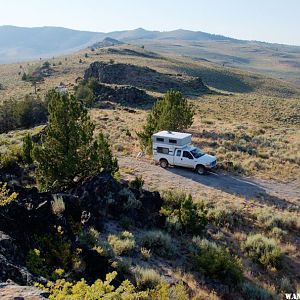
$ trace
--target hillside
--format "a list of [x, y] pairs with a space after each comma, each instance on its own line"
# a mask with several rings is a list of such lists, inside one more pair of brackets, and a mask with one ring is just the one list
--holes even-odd
[[[21, 149], [24, 137], [29, 133], [35, 143], [39, 143], [41, 135], [45, 133], [44, 122], [21, 126], [0, 135], [0, 181], [8, 181], [9, 191], [18, 193], [18, 199], [0, 207], [0, 281], [11, 279], [21, 286], [16, 286], [10, 282], [0, 285], [0, 297], [15, 291], [13, 295], [41, 295], [39, 290], [27, 290], [23, 285], [32, 285], [35, 280], [44, 283], [43, 276], [53, 281], [62, 277], [51, 293], [67, 293], [68, 287], [62, 288], [63, 280], [76, 281], [86, 277], [87, 283], [79, 282], [73, 291], [82, 292], [99, 277], [102, 281], [91, 287], [90, 293], [100, 292], [106, 274], [116, 271], [119, 275], [109, 283], [117, 288], [124, 279], [129, 279], [134, 285], [130, 292], [143, 290], [148, 287], [154, 291], [146, 299], [210, 299], [280, 299], [283, 293], [300, 290], [299, 256], [300, 184], [299, 170], [300, 164], [300, 92], [298, 88], [284, 81], [202, 60], [150, 51], [134, 45], [123, 44], [105, 47], [101, 43], [99, 48], [89, 48], [67, 55], [21, 63], [0, 65], [0, 99], [3, 104], [0, 108], [0, 122], [6, 123], [5, 108], [12, 108], [19, 117], [24, 103], [25, 116], [32, 121], [32, 106], [27, 112], [25, 95], [41, 104], [47, 91], [53, 87], [79, 96], [91, 106], [88, 113], [95, 127], [95, 136], [102, 130], [108, 138], [114, 156], [118, 158], [120, 175], [113, 177], [105, 173], [74, 181], [72, 188], [55, 190], [55, 195], [50, 192], [39, 192], [36, 188], [35, 167], [24, 163]], [[142, 154], [136, 132], [140, 131], [156, 98], [162, 97], [168, 88], [180, 88], [196, 112], [191, 126], [188, 130], [193, 136], [193, 143], [204, 151], [217, 157], [218, 165], [216, 172], [201, 176], [189, 170], [171, 167], [164, 170], [154, 164], [150, 155]], [[39, 81], [22, 80], [23, 73], [42, 75]], [[265, 255], [259, 246], [272, 249]], [[178, 193], [192, 194], [192, 198]]]
[[[194, 60], [215, 62], [221, 65], [256, 72], [285, 80], [297, 85], [300, 81], [299, 75], [300, 61], [300, 47], [252, 41], [245, 41], [198, 31], [191, 31], [182, 29], [171, 31], [162, 32], [158, 31], [150, 31], [140, 28], [133, 30], [128, 30], [105, 33], [79, 31], [55, 27], [27, 28], [8, 26], [0, 26], [0, 63], [6, 63], [49, 57], [65, 53], [69, 53], [94, 45], [110, 46], [122, 42], [146, 46], [148, 50], [157, 51], [161, 53], [172, 54], [192, 57]], [[113, 43], [110, 39], [115, 39]]]

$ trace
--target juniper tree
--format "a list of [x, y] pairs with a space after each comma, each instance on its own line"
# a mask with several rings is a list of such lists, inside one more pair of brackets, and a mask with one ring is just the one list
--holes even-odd
[[49, 111], [48, 124], [44, 134], [41, 139], [41, 145], [36, 145], [33, 151], [34, 157], [37, 163], [37, 171], [36, 173], [38, 182], [41, 189], [53, 188], [59, 186], [66, 186], [70, 185], [76, 176], [83, 177], [90, 175], [96, 168], [98, 162], [97, 153], [97, 143], [93, 138], [94, 126], [90, 119], [88, 112], [76, 98], [72, 95], [59, 93], [55, 91], [51, 91], [47, 97], [49, 100]]
[[194, 111], [192, 106], [183, 96], [180, 92], [173, 90], [169, 90], [162, 99], [157, 101], [152, 108], [151, 111], [147, 117], [146, 123], [144, 126], [142, 131], [137, 133], [141, 144], [142, 148], [149, 151], [152, 145], [151, 137], [155, 132], [160, 130], [181, 131], [191, 126], [193, 122]]
[[97, 143], [97, 153], [98, 161], [99, 161], [98, 165], [101, 169], [97, 171], [106, 171], [112, 174], [113, 176], [119, 169], [118, 162], [117, 160], [112, 154], [109, 143], [107, 139], [101, 131], [98, 136]]
[[32, 164], [33, 160], [32, 159], [32, 155], [33, 145], [32, 138], [30, 134], [28, 134], [24, 137], [23, 141], [22, 154], [24, 162], [28, 164]]

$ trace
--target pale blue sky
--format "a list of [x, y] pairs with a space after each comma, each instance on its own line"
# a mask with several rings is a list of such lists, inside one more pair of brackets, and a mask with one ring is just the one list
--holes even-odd
[[300, 0], [166, 0], [56, 0], [0, 0], [0, 25], [11, 25], [31, 27], [40, 26], [59, 26], [83, 30], [107, 32], [109, 31], [131, 29], [142, 27], [149, 30], [171, 30], [181, 28], [219, 34], [237, 38], [300, 45]]

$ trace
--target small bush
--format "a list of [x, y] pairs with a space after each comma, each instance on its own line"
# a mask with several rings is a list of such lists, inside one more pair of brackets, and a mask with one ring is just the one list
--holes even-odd
[[130, 182], [130, 187], [136, 189], [140, 190], [142, 189], [144, 184], [144, 180], [143, 180], [142, 176], [136, 176], [134, 180]]
[[129, 189], [124, 187], [124, 188], [119, 191], [119, 195], [127, 198], [127, 200], [124, 204], [123, 202], [123, 207], [124, 211], [127, 211], [131, 209], [139, 209], [141, 206], [142, 205], [140, 200], [136, 198], [132, 191]]
[[3, 206], [7, 205], [13, 201], [17, 198], [18, 194], [14, 192], [12, 194], [7, 188], [7, 184], [5, 183], [1, 183], [0, 181], [0, 207]]
[[187, 195], [183, 193], [177, 193], [168, 191], [163, 194], [164, 203], [161, 210], [161, 214], [165, 215], [167, 217], [166, 224], [167, 229], [172, 230], [179, 231], [187, 233], [199, 234], [205, 226], [207, 224], [206, 211], [204, 203], [200, 202], [196, 204], [194, 203], [191, 195]]
[[242, 293], [246, 300], [267, 300], [272, 299], [272, 297], [268, 291], [251, 283], [247, 282], [242, 284]]
[[274, 227], [273, 227], [271, 231], [272, 236], [273, 236], [278, 239], [280, 239], [284, 238], [287, 234], [287, 232], [286, 231], [281, 229], [282, 228]]
[[127, 230], [129, 229], [130, 225], [132, 225], [132, 219], [131, 219], [125, 215], [121, 216], [119, 223], [119, 225], [123, 228]]
[[289, 293], [294, 290], [294, 289], [290, 281], [287, 277], [283, 277], [282, 279], [281, 277], [280, 284], [280, 290], [283, 292]]
[[108, 237], [108, 242], [112, 248], [115, 255], [123, 255], [130, 254], [133, 250], [135, 246], [135, 240], [133, 234], [127, 231], [123, 231], [119, 236], [111, 234]]
[[221, 204], [217, 204], [213, 207], [209, 208], [207, 214], [208, 220], [212, 222], [216, 225], [222, 227], [234, 227], [238, 226], [242, 223], [243, 219], [243, 215], [241, 207], [236, 205], [236, 206], [229, 205], [228, 203], [223, 203]]
[[[163, 282], [157, 286], [155, 290], [153, 290], [149, 291], [149, 299], [173, 300], [187, 300], [191, 299], [190, 295], [188, 294], [187, 290], [183, 284], [181, 283], [177, 283], [170, 286], [170, 285], [164, 282]], [[197, 298], [191, 298], [194, 299], [199, 299]]]
[[49, 271], [46, 266], [45, 264], [46, 262], [45, 258], [41, 256], [41, 253], [39, 249], [31, 249], [33, 250], [29, 250], [26, 260], [26, 265], [30, 271], [37, 275], [45, 277], [48, 277], [49, 275]]
[[80, 243], [89, 247], [92, 248], [97, 245], [99, 241], [100, 233], [94, 228], [93, 227], [89, 227], [87, 230], [81, 231], [81, 233], [79, 235], [79, 241]]
[[57, 280], [63, 277], [65, 273], [65, 271], [63, 269], [59, 268], [57, 269], [56, 269], [52, 272], [51, 277], [52, 280]]
[[192, 261], [196, 269], [205, 275], [210, 277], [219, 279], [223, 281], [228, 284], [234, 284], [240, 282], [242, 279], [242, 268], [240, 260], [236, 256], [232, 256], [229, 252], [229, 250], [205, 239], [202, 239], [198, 237], [194, 237], [192, 245], [190, 248]]
[[[73, 255], [71, 242], [63, 236], [63, 228], [59, 226], [57, 229], [57, 233], [53, 234], [46, 234], [42, 236], [37, 236], [34, 238], [37, 246], [36, 248], [40, 250], [43, 255], [45, 259], [45, 264], [52, 272], [57, 267], [62, 269], [67, 270], [71, 267]], [[55, 268], [52, 267], [55, 266]]]
[[22, 149], [18, 146], [16, 145], [12, 145], [14, 146], [9, 147], [6, 152], [2, 153], [0, 153], [0, 168], [6, 169], [10, 170], [15, 168], [18, 166], [18, 162], [21, 160], [22, 156]]
[[61, 216], [65, 210], [65, 204], [63, 198], [57, 195], [53, 195], [53, 201], [51, 201], [51, 205], [53, 213], [58, 216]]
[[277, 245], [275, 239], [270, 239], [266, 237], [261, 234], [253, 234], [255, 235], [250, 235], [244, 243], [243, 248], [247, 255], [252, 258], [256, 262], [257, 262], [266, 267], [272, 267], [276, 268], [280, 266], [282, 255], [280, 248]]
[[162, 281], [162, 279], [160, 275], [153, 269], [147, 269], [139, 267], [134, 271], [134, 275], [137, 287], [140, 290], [155, 289]]
[[117, 261], [115, 261], [112, 263], [112, 267], [113, 267], [119, 272], [117, 273], [124, 274], [128, 274], [130, 272], [130, 268], [132, 263], [131, 259], [127, 258], [121, 258]]
[[65, 299], [72, 300], [84, 299], [88, 300], [101, 299], [147, 299], [148, 293], [146, 292], [137, 292], [135, 287], [127, 280], [123, 281], [117, 289], [111, 284], [115, 279], [117, 275], [117, 272], [113, 272], [106, 275], [105, 282], [99, 279], [89, 286], [84, 279], [82, 279], [76, 283], [68, 282], [64, 279], [60, 279], [53, 283], [49, 283], [45, 286], [41, 285], [42, 284], [36, 285], [49, 292], [49, 300]]
[[151, 256], [151, 250], [147, 249], [143, 247], [140, 249], [140, 252], [143, 260], [149, 260]]
[[267, 229], [271, 229], [273, 227], [278, 227], [278, 228], [291, 230], [296, 229], [300, 229], [300, 224], [299, 217], [300, 216], [295, 213], [290, 212], [286, 211], [278, 211], [277, 212], [275, 208], [261, 208], [256, 210], [254, 214], [259, 223], [260, 224]]
[[141, 239], [141, 244], [145, 247], [152, 250], [154, 252], [158, 255], [167, 256], [168, 256], [174, 253], [175, 249], [174, 245], [170, 236], [168, 233], [165, 233], [159, 230], [153, 230], [146, 232], [142, 238]]

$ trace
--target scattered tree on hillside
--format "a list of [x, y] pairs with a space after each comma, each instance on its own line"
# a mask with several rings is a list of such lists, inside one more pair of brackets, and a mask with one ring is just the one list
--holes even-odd
[[16, 119], [18, 126], [18, 127], [29, 128], [38, 124], [46, 123], [47, 119], [47, 108], [45, 103], [38, 98], [34, 98], [33, 96], [27, 95], [26, 95], [24, 99], [24, 100], [18, 102], [15, 108]]
[[15, 100], [3, 101], [0, 105], [0, 133], [4, 133], [17, 128], [29, 128], [39, 124], [45, 123], [47, 120], [47, 107], [46, 102], [34, 97], [27, 95], [23, 100], [13, 101]]
[[25, 81], [27, 80], [27, 74], [24, 72], [22, 76], [22, 80]]
[[109, 143], [107, 139], [102, 132], [98, 135], [97, 144], [97, 152], [99, 163], [101, 170], [98, 171], [106, 171], [112, 174], [113, 176], [119, 169], [118, 162], [117, 160], [112, 154]]
[[3, 101], [0, 106], [0, 133], [5, 133], [16, 128], [17, 126], [17, 124], [15, 114], [15, 110], [14, 112], [16, 102], [12, 100], [11, 101], [5, 100], [7, 101]]
[[93, 139], [94, 125], [91, 121], [87, 110], [78, 99], [73, 96], [66, 93], [59, 93], [55, 91], [51, 91], [48, 95], [49, 105], [49, 118], [48, 125], [42, 138], [42, 144], [34, 147], [33, 156], [37, 163], [37, 179], [41, 189], [55, 188], [59, 186], [70, 186], [76, 177], [83, 178], [96, 173], [104, 169], [112, 173], [117, 169], [117, 161], [113, 158], [108, 144], [106, 140], [100, 137], [98, 141]]
[[193, 122], [194, 111], [192, 105], [187, 102], [187, 101], [179, 91], [169, 90], [162, 99], [157, 101], [152, 108], [152, 109], [147, 118], [146, 124], [144, 126], [142, 131], [137, 133], [141, 144], [142, 148], [148, 151], [152, 148], [152, 142], [151, 137], [155, 132], [160, 130], [181, 131], [191, 126]]
[[35, 147], [33, 153], [38, 166], [37, 169], [37, 177], [39, 185], [43, 189], [64, 185], [68, 185], [73, 181], [76, 176], [84, 177], [90, 173], [97, 161], [96, 146], [93, 137], [94, 126], [89, 117], [87, 111], [75, 97], [67, 94], [63, 94], [53, 91], [47, 95], [50, 99], [49, 106], [49, 121], [45, 133], [42, 137], [42, 144]]
[[93, 80], [87, 80], [89, 81], [84, 81], [79, 84], [76, 90], [76, 98], [81, 101], [85, 106], [90, 108], [92, 107], [94, 103], [94, 99], [93, 84], [94, 84]]

